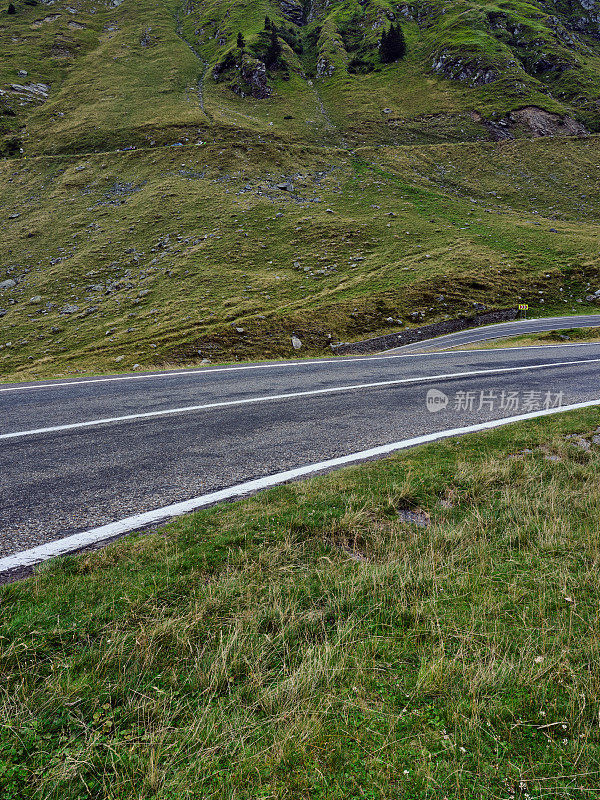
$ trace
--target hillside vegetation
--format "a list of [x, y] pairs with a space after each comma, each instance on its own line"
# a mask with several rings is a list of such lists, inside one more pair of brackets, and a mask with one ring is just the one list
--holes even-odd
[[[73, 372], [292, 354], [291, 333], [300, 335], [303, 353], [327, 352], [330, 343], [488, 307], [508, 306], [525, 299], [540, 313], [586, 309], [586, 296], [598, 289], [598, 104], [600, 96], [600, 6], [594, 3], [351, 2], [328, 3], [142, 0], [15, 1], [13, 14], [0, 10], [0, 174], [4, 220], [0, 273], [0, 370], [5, 377], [32, 377]], [[401, 28], [407, 46], [404, 57], [386, 64], [378, 43], [392, 24]]]

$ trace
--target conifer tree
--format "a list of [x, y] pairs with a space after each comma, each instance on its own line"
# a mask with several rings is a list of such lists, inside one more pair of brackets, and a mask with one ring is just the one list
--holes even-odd
[[389, 31], [383, 31], [380, 43], [380, 57], [382, 62], [389, 63], [403, 58], [406, 52], [406, 44], [402, 29], [399, 24], [396, 26], [391, 24]]
[[266, 15], [264, 25], [264, 30], [267, 31], [271, 29], [271, 26], [272, 24], [270, 19], [268, 15], [267, 17]]
[[277, 28], [272, 24], [270, 29], [271, 33], [271, 39], [265, 55], [265, 63], [268, 68], [276, 64], [281, 56], [282, 50], [277, 34]]
[[11, 1], [8, 6], [7, 13], [12, 15], [15, 14], [16, 14], [16, 9], [13, 3]]
[[238, 32], [237, 39], [237, 48], [242, 52], [244, 51], [245, 45], [245, 40], [241, 32]]

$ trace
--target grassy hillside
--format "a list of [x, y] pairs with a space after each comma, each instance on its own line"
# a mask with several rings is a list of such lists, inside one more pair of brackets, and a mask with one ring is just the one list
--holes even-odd
[[[157, 0], [17, 2], [14, 15], [0, 10], [0, 136], [5, 157], [0, 163], [1, 200], [5, 221], [0, 259], [0, 371], [6, 379], [178, 363], [290, 355], [292, 332], [303, 340], [302, 353], [326, 353], [331, 343], [467, 312], [476, 306], [508, 306], [525, 299], [538, 312], [584, 310], [586, 293], [598, 289], [598, 141], [596, 134], [600, 48], [596, 5], [527, 4], [342, 2], [297, 4]], [[377, 43], [391, 22], [400, 23], [407, 43], [405, 58], [382, 64]], [[275, 61], [268, 57], [273, 35], [280, 51]], [[237, 33], [244, 34], [244, 51], [236, 48]]]
[[151, 535], [135, 535], [100, 552], [54, 562], [26, 581], [0, 588], [0, 798], [78, 798], [237, 798], [383, 799], [582, 798], [596, 793], [600, 771], [597, 573], [600, 460], [595, 409], [429, 446], [189, 516]]
[[586, 181], [598, 181], [597, 140], [564, 140], [549, 159], [544, 141], [426, 147], [364, 149], [351, 156], [342, 150], [290, 146], [275, 140], [224, 147], [212, 144], [70, 158], [41, 157], [4, 161], [2, 172], [7, 215], [4, 278], [17, 283], [3, 292], [0, 364], [4, 374], [32, 377], [69, 372], [221, 359], [291, 355], [291, 334], [297, 332], [303, 343], [302, 353], [327, 352], [329, 344], [398, 327], [472, 311], [477, 303], [491, 307], [527, 300], [536, 311], [562, 313], [588, 309], [586, 294], [598, 287], [598, 194], [579, 191]]
[[[574, 117], [595, 130], [600, 83], [599, 9], [594, 2], [571, 3], [568, 13], [556, 5], [514, 2], [476, 3], [459, 0], [402, 4], [385, 0], [321, 2], [250, 3], [245, 0], [153, 0], [85, 0], [30, 4], [17, 0], [15, 14], [0, 13], [0, 85], [5, 90], [4, 101], [17, 115], [3, 121], [14, 135], [21, 127], [23, 147], [28, 154], [137, 145], [196, 137], [199, 131], [228, 136], [241, 128], [321, 143], [364, 139], [401, 143], [406, 140], [406, 122], [413, 120], [413, 138], [486, 139], [490, 131], [476, 117], [492, 120], [518, 108], [533, 106]], [[239, 31], [246, 37], [245, 58], [253, 64], [264, 59], [270, 34], [264, 30], [265, 15], [277, 26], [281, 55], [267, 66], [264, 89], [271, 94], [267, 102], [240, 95], [257, 95], [240, 71], [236, 39]], [[401, 21], [407, 43], [407, 57], [395, 63], [381, 63], [378, 46], [382, 31], [393, 21]], [[10, 89], [13, 84], [42, 84], [49, 88], [45, 103]]]

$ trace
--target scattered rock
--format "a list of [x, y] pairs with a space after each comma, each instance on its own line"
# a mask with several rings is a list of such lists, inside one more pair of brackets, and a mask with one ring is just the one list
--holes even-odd
[[0, 282], [0, 291], [3, 291], [8, 289], [15, 288], [17, 285], [16, 281], [12, 279], [9, 279], [2, 282]]
[[584, 451], [588, 451], [591, 449], [591, 445], [589, 441], [579, 434], [571, 434], [564, 436], [566, 440], [574, 444]]
[[533, 450], [526, 448], [516, 453], [509, 454], [508, 458], [511, 459], [522, 459], [524, 456], [533, 454]]
[[146, 28], [143, 32], [140, 37], [140, 45], [145, 48], [149, 47], [152, 43], [151, 28]]
[[44, 102], [48, 98], [50, 89], [48, 85], [41, 83], [32, 83], [27, 85], [15, 84], [9, 84], [9, 91], [19, 96], [24, 102], [40, 101]]
[[414, 510], [406, 509], [398, 509], [397, 512], [400, 519], [404, 522], [422, 527], [428, 527], [430, 524], [430, 516], [429, 514], [418, 509]]
[[291, 338], [291, 342], [293, 347], [296, 351], [300, 350], [302, 346], [302, 343], [300, 339], [295, 335], [294, 334]]
[[29, 301], [29, 303], [33, 305], [38, 304], [42, 302], [42, 297], [39, 295], [37, 295], [32, 297]]
[[338, 550], [345, 553], [347, 555], [353, 560], [360, 563], [368, 563], [368, 558], [358, 551], [344, 544], [339, 544], [332, 542], [331, 544]]
[[79, 311], [80, 310], [79, 306], [78, 306], [74, 304], [66, 304], [60, 312], [61, 314], [66, 315], [75, 313]]

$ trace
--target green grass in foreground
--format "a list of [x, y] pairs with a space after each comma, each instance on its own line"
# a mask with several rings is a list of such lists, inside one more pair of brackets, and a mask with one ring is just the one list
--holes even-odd
[[479, 342], [455, 348], [452, 350], [491, 349], [505, 347], [515, 347], [538, 346], [557, 344], [588, 342], [600, 342], [600, 327], [591, 328], [577, 328], [553, 330], [541, 333], [536, 333]]
[[[599, 444], [585, 449], [564, 437], [576, 431], [590, 437], [600, 422], [597, 408], [430, 446], [188, 516], [149, 536], [132, 536], [100, 552], [53, 562], [29, 580], [0, 589], [0, 798], [136, 798], [588, 798], [596, 791], [600, 774], [598, 581]], [[404, 522], [399, 509], [419, 510], [431, 517], [429, 528]]]

